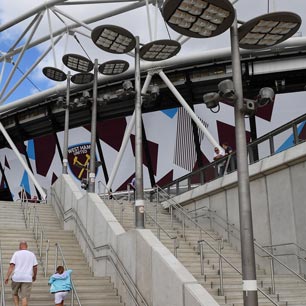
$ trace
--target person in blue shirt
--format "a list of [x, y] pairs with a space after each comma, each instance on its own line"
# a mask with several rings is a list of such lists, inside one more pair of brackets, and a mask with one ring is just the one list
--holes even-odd
[[56, 270], [56, 273], [51, 276], [49, 280], [48, 284], [51, 285], [50, 290], [51, 293], [55, 295], [54, 300], [55, 298], [55, 305], [58, 306], [64, 306], [64, 301], [68, 294], [71, 289], [71, 276], [72, 270], [70, 270], [64, 271], [64, 267], [62, 266], [58, 266]]

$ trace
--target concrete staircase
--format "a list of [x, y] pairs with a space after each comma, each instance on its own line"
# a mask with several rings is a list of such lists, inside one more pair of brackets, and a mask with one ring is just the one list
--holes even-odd
[[[204, 242], [204, 275], [201, 274], [200, 257], [197, 242], [200, 239], [199, 232], [194, 226], [186, 227], [184, 238], [181, 224], [178, 220], [174, 219], [171, 227], [171, 219], [168, 212], [159, 206], [156, 214], [156, 208], [154, 203], [146, 203], [146, 211], [153, 219], [157, 214], [157, 222], [170, 234], [179, 238], [179, 247], [177, 250], [177, 257], [181, 262], [205, 288], [221, 306], [243, 306], [242, 287], [242, 277], [227, 263], [223, 259], [223, 285], [224, 291], [221, 296], [220, 285], [219, 256], [210, 248]], [[287, 275], [278, 275], [275, 280], [276, 286], [276, 290], [275, 294], [269, 296], [280, 306], [306, 306], [306, 284], [294, 277]], [[118, 220], [126, 230], [134, 228], [135, 220], [134, 205], [124, 200], [117, 201], [113, 200], [104, 200]], [[224, 242], [222, 253], [229, 261], [232, 264], [241, 271], [241, 260], [240, 253], [228, 243]], [[267, 294], [271, 293], [271, 279], [265, 270], [257, 267], [257, 279], [259, 288]], [[220, 238], [217, 233], [207, 230], [207, 234], [202, 234], [202, 238], [211, 244], [214, 248], [218, 250], [218, 243], [215, 239]], [[160, 231], [160, 241], [174, 254], [173, 242], [164, 232]], [[158, 233], [155, 222], [147, 216], [145, 223], [145, 227], [151, 230], [156, 236]], [[259, 306], [270, 305], [275, 305], [258, 292], [259, 302]]]
[[[50, 240], [49, 260], [47, 278], [44, 277], [42, 266], [39, 264], [37, 279], [33, 285], [30, 303], [31, 306], [54, 306], [54, 296], [49, 293], [49, 287], [47, 283], [50, 275], [54, 273], [55, 249], [54, 245], [57, 241], [60, 244], [64, 254], [68, 268], [73, 270], [72, 278], [82, 305], [87, 306], [101, 305], [106, 306], [124, 306], [120, 298], [109, 277], [93, 277], [76, 239], [71, 231], [64, 231], [60, 226], [52, 206], [45, 204], [35, 204], [47, 238]], [[19, 247], [19, 241], [24, 240], [28, 242], [29, 249], [35, 253], [39, 262], [38, 250], [32, 229], [26, 229], [23, 213], [19, 203], [9, 202], [0, 202], [0, 238], [2, 250], [4, 278], [5, 277], [11, 256]], [[6, 306], [13, 306], [10, 285], [5, 286], [6, 302]], [[67, 298], [65, 305], [70, 305], [70, 298]], [[59, 256], [58, 264], [59, 266], [62, 262]], [[75, 299], [74, 305], [78, 305]]]

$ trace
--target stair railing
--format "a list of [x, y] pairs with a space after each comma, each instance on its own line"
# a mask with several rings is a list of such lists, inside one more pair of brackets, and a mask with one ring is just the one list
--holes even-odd
[[[105, 259], [110, 261], [117, 272], [121, 280], [125, 285], [126, 283], [126, 288], [128, 291], [134, 302], [137, 306], [141, 306], [140, 305], [136, 298], [127, 284], [126, 280], [125, 279], [125, 275], [128, 279], [129, 283], [131, 283], [133, 288], [136, 292], [137, 294], [140, 298], [142, 305], [149, 306], [148, 304], [138, 289], [136, 285], [128, 272], [124, 266], [118, 255], [110, 244], [109, 244], [104, 245], [93, 248], [98, 251], [105, 249], [109, 250], [111, 254], [115, 257], [115, 261], [110, 255], [104, 255], [95, 257], [96, 261], [97, 260]], [[118, 267], [119, 266], [123, 271], [122, 273]]]
[[[67, 266], [65, 258], [63, 252], [59, 243], [55, 243], [55, 255], [54, 270], [55, 272], [58, 265], [58, 255], [62, 256], [61, 257], [62, 266], [66, 269], [64, 270], [68, 270], [68, 266]], [[77, 305], [82, 306], [76, 289], [74, 283], [72, 279], [71, 280], [71, 288], [72, 286], [71, 295], [71, 306], [75, 305], [74, 304], [74, 299], [76, 299], [77, 303]]]
[[26, 192], [23, 186], [21, 188], [20, 194], [20, 198], [21, 204], [20, 202], [21, 208], [23, 212], [26, 228], [28, 228], [28, 226], [30, 215], [30, 209], [28, 204], [28, 200]]
[[[303, 115], [266, 134], [255, 140], [247, 144], [247, 148], [249, 155], [249, 164], [254, 163], [266, 157], [271, 156], [278, 152], [275, 149], [274, 143], [276, 138], [282, 133], [289, 131], [288, 132], [293, 134], [293, 141], [291, 146], [295, 146], [305, 140], [299, 138], [298, 125], [305, 122], [306, 116], [304, 113]], [[164, 186], [163, 188], [167, 190], [168, 193], [174, 196], [178, 195], [200, 185], [202, 185], [212, 180], [217, 178], [215, 171], [218, 162], [215, 161], [183, 176], [179, 178]], [[264, 153], [258, 156], [258, 153], [260, 153], [259, 146], [264, 145], [265, 149]], [[197, 183], [193, 185], [190, 183], [195, 180]], [[236, 153], [234, 152], [230, 155], [234, 157]], [[183, 182], [187, 182], [187, 184], [182, 185]], [[235, 164], [232, 158], [231, 161]], [[223, 163], [223, 160], [218, 161]], [[235, 169], [235, 165], [234, 165], [233, 169]], [[254, 154], [255, 151], [257, 154]]]
[[[179, 247], [179, 242], [177, 236], [175, 236], [169, 233], [157, 220], [157, 211], [155, 214], [155, 218], [148, 213], [146, 209], [145, 211], [145, 221], [147, 217], [148, 218], [154, 223], [157, 229], [157, 236], [160, 241], [160, 234], [161, 232], [165, 233], [168, 238], [172, 241], [173, 241], [173, 252], [174, 254], [176, 258], [177, 256], [177, 250]], [[108, 192], [103, 195], [108, 195], [108, 198], [111, 194], [112, 205], [110, 208], [113, 213], [114, 213], [114, 204], [119, 205], [120, 209], [119, 221], [123, 226], [123, 221], [124, 217], [123, 215], [124, 211], [124, 207], [123, 203], [118, 200], [115, 195], [109, 192]], [[128, 202], [130, 202], [130, 195], [131, 193], [130, 188], [130, 184], [127, 185], [128, 198]], [[102, 186], [104, 186], [105, 190], [106, 192], [107, 190], [107, 186], [105, 185], [100, 181], [99, 181]]]
[[192, 218], [184, 208], [172, 198], [170, 198], [168, 194], [160, 187], [156, 184], [156, 192], [158, 193], [157, 198], [157, 204], [163, 206], [161, 207], [165, 207], [161, 204], [160, 200], [160, 196], [164, 197], [164, 198], [167, 203], [166, 207], [169, 209], [170, 213], [171, 221], [171, 225], [173, 225], [174, 211], [174, 209], [180, 215], [182, 226], [183, 238], [186, 235], [185, 230], [186, 224], [186, 220], [194, 225], [199, 231], [200, 241], [202, 238], [202, 233], [204, 233], [215, 241], [218, 240], [205, 229], [200, 225], [192, 219]]
[[[223, 294], [224, 290], [223, 289], [223, 274], [224, 276], [223, 269], [222, 260], [226, 261], [235, 271], [242, 275], [241, 271], [237, 268], [224, 256], [223, 256], [221, 252], [223, 248], [223, 243], [222, 239], [217, 239], [207, 232], [203, 227], [193, 220], [193, 219], [183, 207], [172, 198], [168, 198], [169, 208], [171, 216], [171, 220], [173, 220], [173, 208], [182, 215], [181, 219], [183, 230], [183, 234], [185, 238], [185, 218], [196, 227], [194, 228], [198, 228], [200, 232], [200, 238], [198, 241], [198, 248], [200, 252], [200, 259], [201, 273], [205, 274], [204, 273], [204, 258], [203, 243], [205, 243], [214, 253], [218, 255], [219, 259], [219, 270], [220, 294]], [[279, 304], [273, 300], [270, 296], [265, 293], [264, 291], [257, 287], [257, 290], [275, 306], [279, 306]], [[156, 189], [158, 193], [157, 198], [158, 203], [160, 204], [159, 200], [161, 195], [165, 196], [169, 196], [163, 189], [156, 185]], [[209, 236], [214, 242], [218, 242], [217, 243], [219, 251], [206, 239], [202, 238], [202, 232]]]
[[1, 306], [6, 306], [5, 297], [5, 292], [4, 281], [3, 264], [2, 255], [1, 240], [0, 243], [0, 272], [1, 288]]
[[[120, 223], [123, 224], [123, 220], [124, 208], [123, 202], [119, 201], [117, 198], [110, 190], [108, 192], [107, 186], [101, 181], [99, 181], [97, 186], [103, 186], [104, 188], [105, 193], [104, 191], [103, 197], [100, 193], [99, 196], [104, 200], [110, 200], [112, 201], [112, 205], [109, 207], [113, 214], [115, 209], [115, 204], [119, 206], [117, 207], [120, 207], [120, 211], [119, 215]], [[100, 187], [99, 188], [100, 191]]]
[[[107, 245], [107, 246], [116, 259], [116, 261], [110, 256], [100, 256], [96, 254], [97, 251], [102, 250], [106, 248], [106, 246], [100, 246], [96, 247], [81, 220], [73, 208], [71, 208], [64, 212], [62, 208], [58, 209], [62, 214], [63, 221], [66, 222], [71, 219], [73, 219], [87, 246], [92, 256], [93, 260], [97, 260], [106, 259], [110, 261], [115, 269], [118, 273], [119, 277], [121, 280], [123, 285], [127, 290], [136, 305], [140, 306], [137, 297], [138, 296], [144, 306], [149, 306], [137, 287], [129, 273], [125, 268], [118, 255], [112, 247], [111, 245]], [[55, 202], [59, 208], [60, 207], [58, 199], [54, 198], [57, 200]], [[122, 270], [124, 271], [120, 271], [118, 265]], [[136, 292], [137, 296], [134, 295], [134, 292]], [[120, 262], [120, 265], [116, 264]], [[125, 276], [127, 279], [126, 281]], [[130, 284], [129, 286], [128, 281]]]
[[275, 261], [277, 262], [288, 271], [292, 273], [295, 276], [304, 282], [305, 286], [306, 284], [306, 279], [301, 276], [292, 269], [287, 265], [281, 261], [274, 255], [268, 251], [258, 243], [255, 241], [254, 240], [254, 245], [256, 246], [265, 253], [267, 254], [271, 261], [271, 272], [272, 290], [272, 294], [276, 293], [275, 292], [275, 288], [274, 269], [274, 265], [273, 261]]
[[166, 234], [166, 235], [169, 239], [173, 241], [173, 252], [175, 257], [177, 257], [177, 250], [179, 247], [179, 241], [177, 237], [177, 236], [172, 235], [160, 224], [149, 214], [145, 211], [145, 218], [147, 218], [147, 217], [153, 221], [157, 229], [157, 236], [160, 241], [160, 233], [161, 231]]
[[[223, 271], [222, 273], [223, 268], [222, 266], [223, 260], [238, 273], [242, 276], [242, 275], [241, 271], [226, 258], [221, 252], [222, 248], [222, 242], [223, 244], [222, 240], [218, 246], [219, 250], [219, 251], [215, 248], [207, 241], [203, 239], [198, 241], [200, 252], [200, 256], [201, 262], [200, 260], [201, 268], [201, 274], [204, 275], [204, 258], [203, 243], [206, 243], [219, 257], [219, 274], [220, 286], [219, 295], [224, 295], [223, 282]], [[257, 286], [257, 290], [274, 305], [277, 306], [281, 306], [277, 302], [272, 299], [271, 297], [258, 287]]]
[[[267, 245], [261, 246], [264, 248], [271, 249], [272, 254], [272, 249], [276, 250], [276, 248], [285, 246], [289, 246], [291, 245], [297, 248], [297, 253], [283, 253], [273, 254], [275, 256], [294, 256], [297, 258], [298, 262], [299, 270], [299, 274], [302, 275], [301, 261], [305, 263], [306, 263], [306, 259], [305, 257], [306, 253], [306, 249], [298, 244], [294, 242], [290, 242], [286, 243], [276, 244], [271, 245]], [[304, 252], [304, 256], [301, 256], [301, 252]], [[304, 271], [304, 278], [306, 278], [305, 273]]]
[[[45, 278], [47, 275], [48, 259], [49, 245], [49, 241], [46, 236], [44, 229], [39, 219], [36, 206], [30, 206], [27, 197], [21, 196], [21, 208], [22, 208], [25, 221], [26, 229], [32, 229], [37, 246], [38, 247], [39, 257], [43, 270]], [[26, 195], [23, 188], [21, 193]], [[45, 260], [43, 256], [43, 255], [45, 255]]]
[[[303, 277], [294, 271], [294, 270], [277, 258], [277, 255], [275, 255], [265, 249], [268, 248], [275, 246], [290, 245], [290, 244], [295, 245], [300, 249], [306, 252], [306, 249], [294, 243], [285, 243], [276, 245], [264, 246], [260, 245], [255, 239], [254, 241], [254, 246], [256, 247], [266, 254], [267, 255], [260, 255], [257, 251], [257, 255], [261, 257], [266, 257], [270, 259], [270, 267], [271, 289], [271, 294], [275, 294], [276, 288], [275, 282], [274, 261], [278, 262], [278, 263], [295, 277], [296, 277], [301, 280], [306, 284], [306, 278]], [[218, 226], [222, 227], [225, 231], [230, 233], [237, 232], [238, 236], [239, 236], [239, 231], [237, 227], [235, 227], [235, 224], [230, 223], [226, 220], [220, 216], [214, 211], [208, 209], [209, 212], [227, 224], [225, 226], [218, 222]], [[234, 235], [232, 235], [234, 238], [238, 239], [240, 238]], [[299, 257], [302, 259], [306, 262], [305, 258]], [[296, 256], [299, 258], [298, 254]]]
[[40, 262], [41, 262], [45, 277], [47, 276], [47, 272], [48, 268], [47, 264], [48, 264], [49, 243], [49, 240], [46, 235], [43, 226], [40, 221], [36, 206], [34, 206], [33, 209], [34, 212], [33, 217], [33, 225], [32, 230], [33, 228], [34, 237], [36, 241], [39, 253]]

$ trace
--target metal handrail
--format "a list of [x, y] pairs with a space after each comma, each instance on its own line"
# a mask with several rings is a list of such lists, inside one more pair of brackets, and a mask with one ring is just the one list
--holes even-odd
[[[270, 152], [270, 156], [275, 155], [274, 143], [273, 138], [279, 134], [289, 129], [293, 129], [294, 139], [293, 146], [298, 144], [302, 141], [298, 137], [297, 130], [298, 124], [303, 123], [306, 119], [306, 114], [305, 114], [287, 123], [276, 129], [270, 132], [251, 142], [247, 146], [249, 153], [252, 153], [252, 149], [262, 143], [269, 140]], [[218, 162], [215, 161], [198, 169], [179, 178], [163, 186], [162, 188], [170, 190], [172, 186], [178, 186], [179, 183], [196, 175], [200, 174], [201, 179], [198, 185], [206, 183], [204, 179], [204, 173], [210, 169], [213, 169], [220, 161], [222, 162], [226, 159], [225, 158], [218, 160]], [[257, 161], [253, 160], [252, 154], [250, 154], [250, 164]], [[228, 155], [231, 156], [235, 156], [235, 152]], [[217, 176], [214, 178], [218, 178]], [[178, 194], [178, 192], [175, 193]]]
[[[306, 279], [301, 276], [288, 266], [284, 263], [279, 260], [275, 255], [269, 252], [264, 248], [268, 247], [272, 247], [270, 246], [264, 246], [260, 245], [254, 238], [254, 245], [267, 254], [267, 255], [271, 260], [271, 277], [272, 293], [275, 293], [275, 288], [274, 269], [273, 260], [275, 260], [282, 266], [290, 272], [300, 279], [305, 283], [306, 283]], [[209, 209], [207, 210], [215, 214], [215, 216], [219, 218], [228, 225], [230, 226], [238, 232], [240, 231], [235, 227], [235, 225], [228, 222], [223, 218], [217, 214], [216, 213], [216, 212]], [[274, 246], [278, 246], [291, 244], [296, 245], [299, 247], [301, 247], [294, 243], [285, 243], [276, 245]], [[229, 233], [229, 232], [228, 228], [223, 227], [220, 223], [217, 224], [225, 230], [225, 231]], [[259, 256], [264, 257], [266, 257], [259, 254], [257, 254]], [[305, 250], [306, 251], [302, 246], [301, 249]], [[294, 255], [298, 256], [296, 254], [292, 254], [290, 255]], [[238, 239], [240, 238], [235, 237]], [[305, 262], [306, 262], [306, 261], [304, 258]]]
[[[93, 257], [93, 259], [99, 259], [99, 257], [95, 255], [95, 250], [96, 248], [100, 248], [104, 247], [102, 246], [95, 247], [94, 243], [91, 238], [81, 220], [73, 208], [68, 209], [70, 210], [64, 211], [59, 203], [59, 200], [57, 196], [55, 196], [55, 202], [60, 211], [62, 215], [63, 221], [65, 222], [72, 218], [73, 219], [74, 219], [77, 226], [80, 231], [81, 235], [82, 235], [87, 246]], [[135, 283], [132, 281], [131, 282], [133, 289], [134, 290], [131, 290], [124, 278], [121, 278], [122, 274], [120, 274], [120, 277], [124, 285], [133, 300], [136, 304], [136, 305], [140, 306], [133, 292], [138, 292], [138, 294], [141, 300], [145, 302], [145, 306], [148, 306], [143, 296], [139, 291]], [[128, 278], [132, 280], [132, 279], [130, 275], [121, 262], [123, 269], [124, 267], [124, 273]], [[113, 254], [114, 254], [119, 258], [117, 254], [113, 248]], [[69, 213], [71, 213], [71, 215], [66, 218], [64, 217]]]
[[[196, 228], [199, 228], [200, 232], [200, 237], [202, 236], [202, 232], [203, 232], [208, 236], [214, 240], [216, 241], [218, 240], [209, 233], [201, 226], [193, 220], [182, 206], [173, 199], [171, 197], [169, 200], [173, 201], [172, 202], [169, 207], [170, 208], [171, 218], [172, 220], [173, 216], [173, 208], [177, 209], [177, 210], [193, 224], [194, 224]], [[169, 196], [160, 186], [156, 185], [156, 188], [157, 192], [161, 192], [160, 191], [168, 196]], [[184, 224], [185, 220], [183, 220], [183, 235], [185, 238], [185, 229]], [[161, 205], [161, 204], [158, 200], [158, 204]]]
[[286, 243], [282, 243], [280, 244], [266, 245], [261, 247], [267, 248], [271, 248], [281, 246], [293, 245], [300, 249], [301, 249], [301, 250], [306, 252], [306, 248], [305, 248], [294, 242], [290, 242]]
[[296, 276], [300, 279], [305, 283], [306, 283], [306, 279], [301, 276], [288, 266], [282, 262], [274, 255], [268, 251], [258, 243], [257, 242], [255, 239], [254, 242], [255, 246], [256, 246], [275, 260], [281, 265]]
[[[146, 301], [143, 297], [133, 280], [128, 272], [124, 266], [118, 255], [110, 244], [106, 244], [93, 248], [96, 250], [105, 249], [109, 249], [116, 259], [116, 264], [115, 262], [112, 258], [112, 257], [109, 256], [110, 259], [111, 257], [112, 262], [122, 278], [122, 280], [124, 280], [123, 276], [119, 270], [118, 267], [118, 263], [119, 263], [124, 272], [124, 275], [126, 275], [128, 279], [133, 285], [134, 289], [140, 297], [145, 306], [149, 306]], [[94, 258], [97, 260], [98, 260], [106, 256], [99, 256]], [[135, 298], [134, 301], [138, 306], [139, 304], [138, 302]], [[126, 288], [129, 290], [130, 290], [130, 288]]]
[[5, 297], [4, 279], [3, 268], [2, 252], [1, 242], [1, 240], [0, 243], [0, 271], [1, 287], [1, 306], [6, 306]]
[[[223, 295], [223, 280], [222, 263], [222, 259], [226, 261], [228, 265], [241, 275], [242, 275], [241, 271], [234, 265], [219, 251], [215, 248], [208, 242], [206, 240], [202, 239], [203, 240], [199, 240], [198, 243], [200, 246], [200, 250], [201, 270], [201, 274], [204, 274], [203, 263], [203, 247], [202, 243], [205, 242], [217, 255], [218, 253], [219, 258], [220, 284], [221, 288], [220, 289], [221, 295]], [[274, 305], [277, 306], [281, 306], [276, 302], [268, 295], [262, 290], [258, 287], [257, 286], [257, 290]], [[220, 249], [221, 250], [221, 247], [219, 247]]]
[[[93, 257], [93, 259], [97, 259], [97, 261], [100, 257], [95, 255], [95, 250], [97, 250], [102, 249], [106, 247], [106, 245], [104, 245], [96, 247], [93, 242], [89, 235], [80, 218], [79, 217], [72, 208], [65, 212], [67, 215], [68, 211], [72, 213], [72, 215], [65, 219], [63, 220], [65, 221], [71, 218], [73, 218], [76, 222], [76, 224], [81, 231], [81, 233]], [[125, 268], [114, 249], [113, 249], [111, 245], [108, 245], [109, 248], [115, 256], [120, 263], [124, 271], [124, 273], [123, 274], [127, 276], [129, 280], [132, 284], [133, 290], [135, 290], [143, 301], [145, 301], [144, 297], [142, 296], [127, 270]], [[132, 294], [132, 299], [137, 303], [135, 304], [139, 305], [137, 301], [136, 297], [133, 296], [132, 291], [127, 284], [123, 278], [124, 285], [127, 289], [130, 294]], [[121, 272], [120, 275], [122, 275]]]
[[[161, 230], [166, 234], [168, 238], [172, 240], [173, 242], [174, 247], [173, 248], [175, 257], [177, 257], [177, 250], [179, 247], [177, 236], [173, 236], [161, 225], [157, 222], [157, 218], [156, 221], [145, 209], [145, 216], [148, 217], [154, 222], [158, 229], [157, 234], [158, 239], [160, 240], [160, 230]], [[112, 194], [112, 200], [114, 200], [118, 205], [122, 206], [124, 204], [121, 202], [119, 202], [115, 195]], [[123, 216], [122, 211], [123, 213], [123, 208], [121, 208], [120, 215], [120, 219], [121, 225], [123, 222]], [[105, 190], [107, 190], [107, 186], [100, 181], [100, 182], [105, 188]], [[128, 183], [128, 191], [130, 185]]]
[[156, 221], [158, 220], [154, 220], [154, 218], [145, 211], [145, 215], [146, 217], [148, 216], [157, 226], [157, 236], [160, 241], [160, 230], [161, 230], [172, 240], [173, 240], [174, 247], [173, 252], [174, 250], [174, 256], [177, 257], [177, 250], [179, 247], [177, 236], [173, 236], [163, 227]]
[[[55, 243], [55, 248], [56, 253], [54, 267], [55, 272], [56, 270], [58, 258], [58, 253], [59, 251], [62, 258], [62, 262], [65, 269], [66, 270], [68, 270], [68, 266], [67, 266], [65, 258], [63, 252], [59, 243]], [[71, 285], [72, 289], [71, 298], [71, 306], [75, 305], [74, 304], [74, 297], [75, 297], [79, 306], [83, 306], [82, 305], [79, 298], [77, 291], [74, 284], [73, 280], [71, 278]]]
[[[214, 247], [205, 239], [201, 238], [198, 242], [199, 245], [200, 243], [200, 256], [201, 274], [203, 271], [203, 267], [202, 269], [203, 261], [203, 255], [202, 242], [204, 242], [219, 256], [220, 272], [220, 280], [221, 292], [223, 292], [223, 278], [222, 263], [222, 259], [226, 261], [233, 269], [241, 275], [243, 275], [242, 274], [239, 269], [234, 266], [227, 258], [222, 255], [220, 251], [219, 251]], [[175, 200], [171, 199], [175, 204], [170, 206], [170, 210], [174, 207], [180, 210], [184, 215], [188, 217], [189, 221], [191, 221], [194, 225], [200, 229], [200, 236], [201, 234], [201, 230], [204, 232], [211, 238], [216, 242], [218, 241], [219, 245], [219, 249], [221, 250], [220, 241], [221, 239], [217, 239], [211, 235], [205, 230], [189, 216], [185, 209], [178, 203]], [[271, 297], [266, 294], [259, 288], [257, 288], [259, 292], [263, 294], [272, 303], [276, 306], [279, 306]], [[162, 192], [167, 194], [164, 190], [157, 185], [156, 186], [157, 190], [161, 190]]]
[[[29, 206], [29, 203], [24, 189], [22, 186], [21, 195], [21, 208], [22, 208], [25, 221], [26, 228], [30, 228], [31, 230], [31, 224], [34, 235], [34, 238], [37, 244], [39, 255], [40, 262], [41, 262], [45, 278], [47, 275], [48, 259], [49, 245], [49, 241], [46, 236], [45, 233], [43, 226], [40, 221], [37, 213], [37, 209], [35, 205], [32, 207]], [[45, 253], [45, 260], [44, 262], [43, 256], [43, 252], [44, 242], [46, 242]]]

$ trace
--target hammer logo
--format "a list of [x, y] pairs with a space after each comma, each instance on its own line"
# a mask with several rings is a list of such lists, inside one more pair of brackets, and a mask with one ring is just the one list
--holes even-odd
[[69, 166], [71, 171], [77, 179], [81, 181], [83, 178], [87, 178], [89, 172], [90, 158], [90, 151], [91, 147], [90, 143], [84, 143], [86, 144], [81, 144], [69, 147], [68, 150], [68, 160]]

